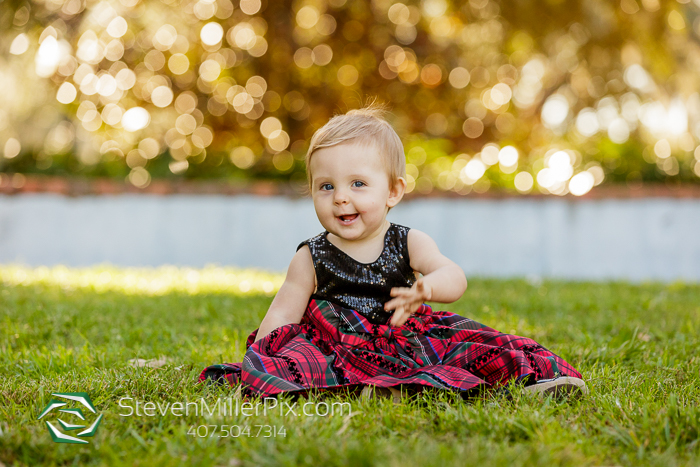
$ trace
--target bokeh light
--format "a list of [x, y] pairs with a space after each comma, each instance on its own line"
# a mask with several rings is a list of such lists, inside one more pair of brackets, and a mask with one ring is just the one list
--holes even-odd
[[70, 104], [75, 100], [77, 96], [77, 92], [75, 88], [72, 84], [68, 82], [64, 82], [59, 88], [57, 93], [56, 98], [60, 103], [65, 104]]
[[555, 128], [563, 124], [569, 113], [570, 106], [565, 97], [560, 95], [553, 95], [546, 100], [542, 108], [542, 119], [544, 124], [551, 128]]
[[10, 46], [9, 52], [14, 55], [21, 55], [27, 51], [29, 47], [29, 40], [27, 34], [21, 33], [15, 37]]
[[124, 113], [121, 120], [122, 125], [126, 131], [133, 132], [143, 129], [150, 123], [150, 116], [147, 110], [141, 107], [133, 107]]
[[569, 183], [569, 189], [572, 194], [576, 196], [581, 196], [589, 192], [593, 188], [595, 181], [593, 175], [586, 171], [579, 173], [572, 177]]
[[211, 46], [218, 44], [222, 40], [224, 33], [222, 26], [218, 23], [214, 22], [210, 22], [203, 26], [200, 33], [201, 41], [205, 44]]
[[357, 69], [354, 65], [347, 64], [340, 67], [337, 73], [337, 77], [339, 82], [344, 86], [351, 86], [358, 82], [359, 74]]
[[527, 172], [520, 172], [515, 176], [514, 181], [515, 188], [521, 193], [526, 193], [530, 192], [534, 184], [534, 180], [531, 174]]

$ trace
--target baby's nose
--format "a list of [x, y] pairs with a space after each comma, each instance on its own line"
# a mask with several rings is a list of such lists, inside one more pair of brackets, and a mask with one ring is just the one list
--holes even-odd
[[344, 191], [340, 190], [336, 190], [334, 200], [336, 204], [343, 204], [348, 202], [348, 197], [346, 193]]

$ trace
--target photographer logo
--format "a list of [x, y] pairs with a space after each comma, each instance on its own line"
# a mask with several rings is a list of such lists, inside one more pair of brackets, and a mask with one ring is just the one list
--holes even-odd
[[[46, 424], [53, 441], [57, 443], [88, 444], [88, 441], [82, 438], [91, 437], [95, 435], [103, 417], [102, 413], [98, 416], [95, 408], [88, 394], [84, 392], [74, 392], [72, 393], [52, 393], [52, 395], [61, 399], [52, 399], [39, 415], [38, 420], [50, 414], [54, 414], [57, 417], [61, 416], [71, 422], [67, 422], [58, 417], [56, 423], [58, 427], [46, 419]], [[98, 417], [88, 425], [85, 414], [82, 409], [85, 409]], [[66, 434], [62, 431], [71, 432], [81, 430], [76, 435], [77, 437]], [[92, 418], [89, 413], [88, 417]]]

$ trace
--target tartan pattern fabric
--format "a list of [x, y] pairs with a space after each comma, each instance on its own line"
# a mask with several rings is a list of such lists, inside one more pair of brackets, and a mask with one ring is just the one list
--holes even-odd
[[255, 343], [256, 329], [247, 339], [247, 349], [243, 362], [212, 365], [203, 370], [199, 379], [204, 382], [210, 380], [228, 383], [232, 386], [242, 382], [246, 394], [266, 397], [285, 392], [305, 392], [311, 389], [330, 390], [370, 384], [384, 388], [404, 384], [456, 390], [465, 393], [473, 389], [503, 385], [513, 379], [533, 383], [537, 380], [565, 376], [581, 377], [580, 373], [567, 362], [531, 339], [502, 333], [475, 321], [447, 311], [435, 311], [425, 304], [400, 328], [370, 323], [361, 313], [321, 300], [311, 300], [300, 324], [283, 325]]

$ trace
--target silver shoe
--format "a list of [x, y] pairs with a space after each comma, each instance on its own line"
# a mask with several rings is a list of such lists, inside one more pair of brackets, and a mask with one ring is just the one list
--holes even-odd
[[540, 380], [533, 384], [524, 388], [527, 391], [538, 394], [543, 396], [552, 395], [556, 397], [578, 397], [587, 395], [589, 391], [584, 380], [575, 377], [565, 376], [561, 376], [552, 379]]
[[375, 398], [391, 398], [395, 404], [401, 403], [401, 392], [399, 389], [392, 387], [385, 388], [372, 385], [366, 385], [362, 390], [360, 396], [361, 400], [367, 400]]

